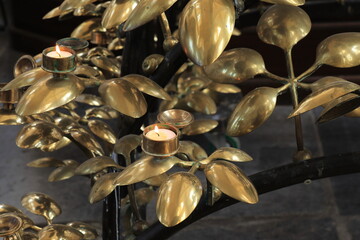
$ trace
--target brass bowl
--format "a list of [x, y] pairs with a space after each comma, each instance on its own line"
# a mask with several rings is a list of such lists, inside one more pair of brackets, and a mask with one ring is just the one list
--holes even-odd
[[16, 77], [25, 72], [35, 68], [37, 67], [37, 65], [35, 60], [32, 56], [28, 55], [24, 55], [20, 57], [15, 64], [13, 72], [14, 77]]
[[157, 120], [162, 123], [168, 123], [178, 128], [182, 128], [187, 126], [191, 123], [192, 123], [194, 119], [192, 114], [184, 110], [178, 109], [172, 109], [161, 112], [157, 116]]

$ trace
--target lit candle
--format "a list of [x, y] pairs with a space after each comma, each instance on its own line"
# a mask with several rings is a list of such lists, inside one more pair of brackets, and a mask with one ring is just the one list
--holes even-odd
[[54, 58], [64, 58], [72, 56], [72, 53], [71, 53], [67, 51], [61, 51], [58, 45], [56, 45], [56, 51], [52, 51], [46, 54], [46, 56]]
[[152, 140], [159, 141], [169, 140], [175, 138], [176, 136], [176, 134], [172, 131], [168, 129], [159, 129], [156, 125], [154, 130], [150, 130], [146, 135], [147, 138]]

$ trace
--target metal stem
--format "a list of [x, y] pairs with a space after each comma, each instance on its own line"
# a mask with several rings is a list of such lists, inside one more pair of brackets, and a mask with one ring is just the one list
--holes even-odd
[[[134, 184], [132, 184], [127, 186], [129, 198], [130, 205], [132, 210], [134, 214], [135, 220], [142, 220], [138, 205], [137, 204], [135, 196], [135, 191]], [[126, 166], [129, 166], [134, 159], [134, 154], [131, 154], [131, 158], [128, 156], [127, 155], [125, 159], [126, 163]]]
[[304, 72], [300, 75], [294, 79], [294, 82], [300, 82], [302, 81], [312, 74], [319, 68], [320, 68], [322, 64], [316, 63], [315, 63]]
[[[287, 65], [287, 69], [290, 81], [290, 89], [292, 100], [294, 110], [298, 105], [298, 101], [297, 84], [295, 80], [295, 78], [293, 66], [291, 53], [291, 49], [285, 51], [285, 56]], [[295, 123], [295, 131], [297, 146], [297, 150], [300, 151], [304, 150], [304, 146], [302, 130], [301, 117], [300, 115], [294, 117]]]
[[273, 80], [278, 81], [284, 84], [288, 83], [288, 79], [281, 77], [267, 71], [263, 72], [265, 73], [259, 74], [265, 77], [269, 78]]
[[172, 35], [169, 23], [166, 15], [164, 11], [159, 17], [160, 24], [164, 39], [167, 39], [168, 38]]

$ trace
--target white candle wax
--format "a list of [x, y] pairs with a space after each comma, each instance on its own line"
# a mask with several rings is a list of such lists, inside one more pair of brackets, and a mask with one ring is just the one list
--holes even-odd
[[72, 53], [65, 51], [60, 51], [59, 53], [56, 51], [52, 51], [48, 53], [47, 52], [46, 56], [54, 58], [64, 58], [72, 56]]
[[152, 140], [159, 141], [170, 140], [177, 136], [176, 135], [173, 131], [166, 129], [158, 129], [158, 131], [154, 130], [150, 130], [146, 135], [146, 137]]

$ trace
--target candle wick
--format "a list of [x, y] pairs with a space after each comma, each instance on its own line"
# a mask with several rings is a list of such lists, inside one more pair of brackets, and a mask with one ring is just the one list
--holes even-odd
[[59, 55], [60, 58], [61, 56], [61, 54], [59, 52], [55, 52]]
[[160, 134], [158, 132], [154, 132], [158, 135], [159, 138], [160, 136]]

